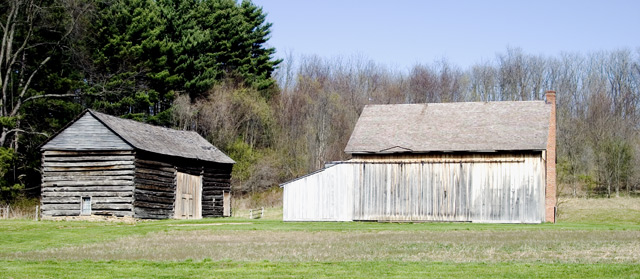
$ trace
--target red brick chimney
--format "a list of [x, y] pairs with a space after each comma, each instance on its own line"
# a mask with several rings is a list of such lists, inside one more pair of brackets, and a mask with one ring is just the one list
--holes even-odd
[[546, 104], [550, 105], [551, 107], [547, 146], [546, 153], [546, 177], [545, 200], [545, 221], [555, 223], [556, 215], [556, 160], [556, 91], [547, 91], [545, 95], [546, 99]]

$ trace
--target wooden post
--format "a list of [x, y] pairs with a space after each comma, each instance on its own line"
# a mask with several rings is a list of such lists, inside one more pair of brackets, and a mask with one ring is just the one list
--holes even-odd
[[38, 221], [39, 217], [39, 205], [36, 205], [35, 214], [35, 221]]
[[252, 219], [253, 219], [252, 210], [251, 208], [249, 214], [250, 212], [250, 214], [249, 218]]

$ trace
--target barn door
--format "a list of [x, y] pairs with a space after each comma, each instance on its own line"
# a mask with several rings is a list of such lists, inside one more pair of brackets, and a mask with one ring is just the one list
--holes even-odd
[[230, 217], [231, 215], [231, 196], [230, 192], [226, 191], [224, 191], [223, 194], [223, 217]]
[[174, 211], [174, 219], [198, 219], [202, 218], [201, 206], [201, 202], [202, 180], [201, 176], [197, 176], [179, 172], [177, 172], [177, 180], [176, 197]]

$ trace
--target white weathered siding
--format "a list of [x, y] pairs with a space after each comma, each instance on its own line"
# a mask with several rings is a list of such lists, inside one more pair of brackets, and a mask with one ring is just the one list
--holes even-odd
[[283, 217], [284, 221], [353, 221], [353, 207], [354, 171], [357, 166], [350, 164], [338, 164], [311, 175], [299, 179], [288, 183], [284, 189], [283, 202], [284, 206]]
[[41, 148], [44, 150], [133, 150], [133, 148], [101, 123], [89, 113], [84, 113], [86, 114], [72, 124], [48, 142]]
[[[295, 181], [285, 184], [284, 221], [307, 220], [333, 220], [410, 221], [453, 221], [537, 223], [544, 220], [544, 166], [540, 152], [527, 154], [511, 154], [433, 155], [420, 157], [414, 156], [391, 156], [359, 158], [335, 166]], [[339, 197], [352, 197], [350, 202], [330, 201]], [[337, 212], [352, 212], [351, 218], [344, 214], [337, 218]], [[351, 210], [343, 207], [352, 205]]]

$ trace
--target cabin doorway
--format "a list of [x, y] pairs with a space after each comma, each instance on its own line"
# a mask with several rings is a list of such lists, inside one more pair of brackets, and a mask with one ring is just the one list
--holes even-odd
[[177, 180], [176, 197], [174, 211], [174, 219], [202, 219], [202, 214], [201, 200], [202, 194], [202, 177], [179, 172], [177, 172]]

